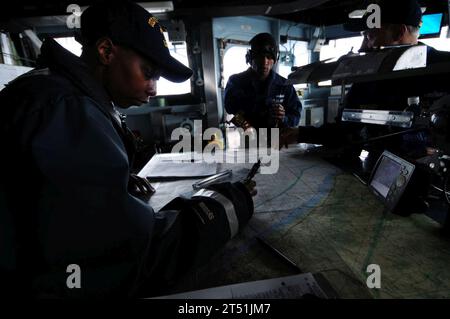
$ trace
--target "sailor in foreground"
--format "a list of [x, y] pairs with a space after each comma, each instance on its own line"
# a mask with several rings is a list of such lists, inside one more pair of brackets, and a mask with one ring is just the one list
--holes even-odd
[[[133, 137], [113, 106], [126, 107], [143, 104], [156, 94], [156, 83], [160, 76], [175, 82], [185, 81], [192, 75], [192, 71], [171, 57], [158, 20], [137, 4], [127, 1], [104, 1], [89, 7], [81, 16], [82, 57], [78, 58], [49, 38], [44, 42], [38, 68], [16, 79], [0, 92], [1, 118], [1, 143], [7, 151], [1, 160], [0, 223], [0, 289], [4, 297], [67, 297], [150, 296], [164, 293], [186, 272], [204, 263], [246, 224], [253, 214], [253, 202], [250, 193], [254, 191], [254, 182], [217, 184], [198, 191], [191, 199], [177, 198], [156, 214], [148, 204], [145, 196], [149, 190], [146, 182], [134, 176], [130, 179], [130, 168], [134, 151]], [[68, 277], [74, 264], [82, 272], [79, 287], [68, 287]]]
[[272, 35], [268, 33], [259, 33], [250, 40], [251, 49], [247, 51], [246, 62], [250, 65], [249, 69], [241, 73], [232, 75], [228, 81], [224, 95], [224, 102], [226, 111], [230, 114], [240, 114], [248, 125], [255, 128], [294, 127], [298, 125], [302, 106], [292, 85], [287, 85], [285, 79], [276, 73], [273, 69], [278, 60], [279, 54], [278, 45]]

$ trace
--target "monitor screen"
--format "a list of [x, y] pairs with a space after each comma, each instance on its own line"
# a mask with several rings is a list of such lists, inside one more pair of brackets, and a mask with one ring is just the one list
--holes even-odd
[[438, 13], [436, 14], [429, 14], [423, 15], [422, 20], [423, 23], [420, 29], [420, 36], [423, 37], [432, 37], [436, 36], [439, 37], [441, 30], [442, 25], [443, 15], [442, 13]]
[[376, 171], [371, 181], [370, 185], [384, 198], [386, 198], [390, 189], [392, 184], [394, 183], [401, 172], [401, 164], [388, 157], [383, 156], [378, 167], [377, 166]]

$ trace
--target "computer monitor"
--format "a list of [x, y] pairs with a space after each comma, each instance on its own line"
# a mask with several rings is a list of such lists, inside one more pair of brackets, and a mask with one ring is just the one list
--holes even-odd
[[394, 210], [405, 190], [410, 180], [415, 168], [415, 166], [407, 161], [387, 151], [385, 151], [380, 157], [373, 170], [369, 183], [370, 188], [384, 203], [387, 209], [391, 211]]
[[443, 21], [443, 13], [437, 13], [435, 14], [429, 14], [423, 15], [422, 20], [423, 23], [420, 29], [420, 38], [428, 38], [439, 37], [441, 32], [441, 29]]

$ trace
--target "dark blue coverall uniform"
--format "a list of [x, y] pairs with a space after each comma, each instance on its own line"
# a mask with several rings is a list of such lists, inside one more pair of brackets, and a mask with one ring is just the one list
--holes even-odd
[[294, 86], [286, 84], [286, 79], [282, 77], [272, 70], [268, 77], [265, 81], [259, 81], [254, 75], [250, 67], [248, 70], [230, 77], [226, 87], [224, 97], [225, 109], [230, 114], [236, 114], [242, 111], [246, 120], [255, 128], [267, 128], [274, 127], [274, 123], [271, 123], [271, 118], [270, 109], [272, 105], [272, 101], [278, 96], [282, 96], [282, 104], [285, 110], [285, 117], [282, 125], [290, 127], [294, 127], [298, 126], [300, 118], [302, 105], [298, 98]]
[[[75, 297], [88, 297], [135, 296], [145, 290], [147, 296], [162, 293], [187, 271], [204, 263], [248, 221], [253, 212], [253, 200], [242, 183], [223, 183], [211, 187], [211, 191], [192, 198], [176, 198], [157, 213], [145, 202], [129, 192], [130, 163], [133, 156], [133, 146], [131, 133], [117, 120], [111, 101], [103, 87], [91, 76], [87, 67], [80, 59], [64, 49], [53, 40], [46, 40], [43, 44], [38, 68], [16, 79], [0, 92], [0, 106], [3, 114], [0, 120], [0, 139], [3, 150], [0, 162], [0, 296]], [[69, 264], [77, 264], [81, 270], [81, 289], [69, 289], [65, 283], [69, 275], [66, 271]]]

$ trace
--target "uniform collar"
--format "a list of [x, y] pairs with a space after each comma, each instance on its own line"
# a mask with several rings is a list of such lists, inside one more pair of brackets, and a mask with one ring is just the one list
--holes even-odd
[[62, 47], [55, 40], [48, 38], [44, 42], [41, 48], [41, 54], [38, 63], [39, 67], [47, 67], [54, 72], [62, 75], [70, 80], [73, 84], [75, 86], [98, 103], [102, 108], [102, 110], [110, 115], [114, 108], [112, 104], [111, 100], [103, 86], [92, 76], [87, 65], [78, 57]]
[[272, 69], [266, 79], [262, 81], [257, 78], [256, 74], [251, 67], [247, 70], [252, 80], [252, 83], [256, 86], [262, 83], [271, 83], [275, 78], [275, 73]]

